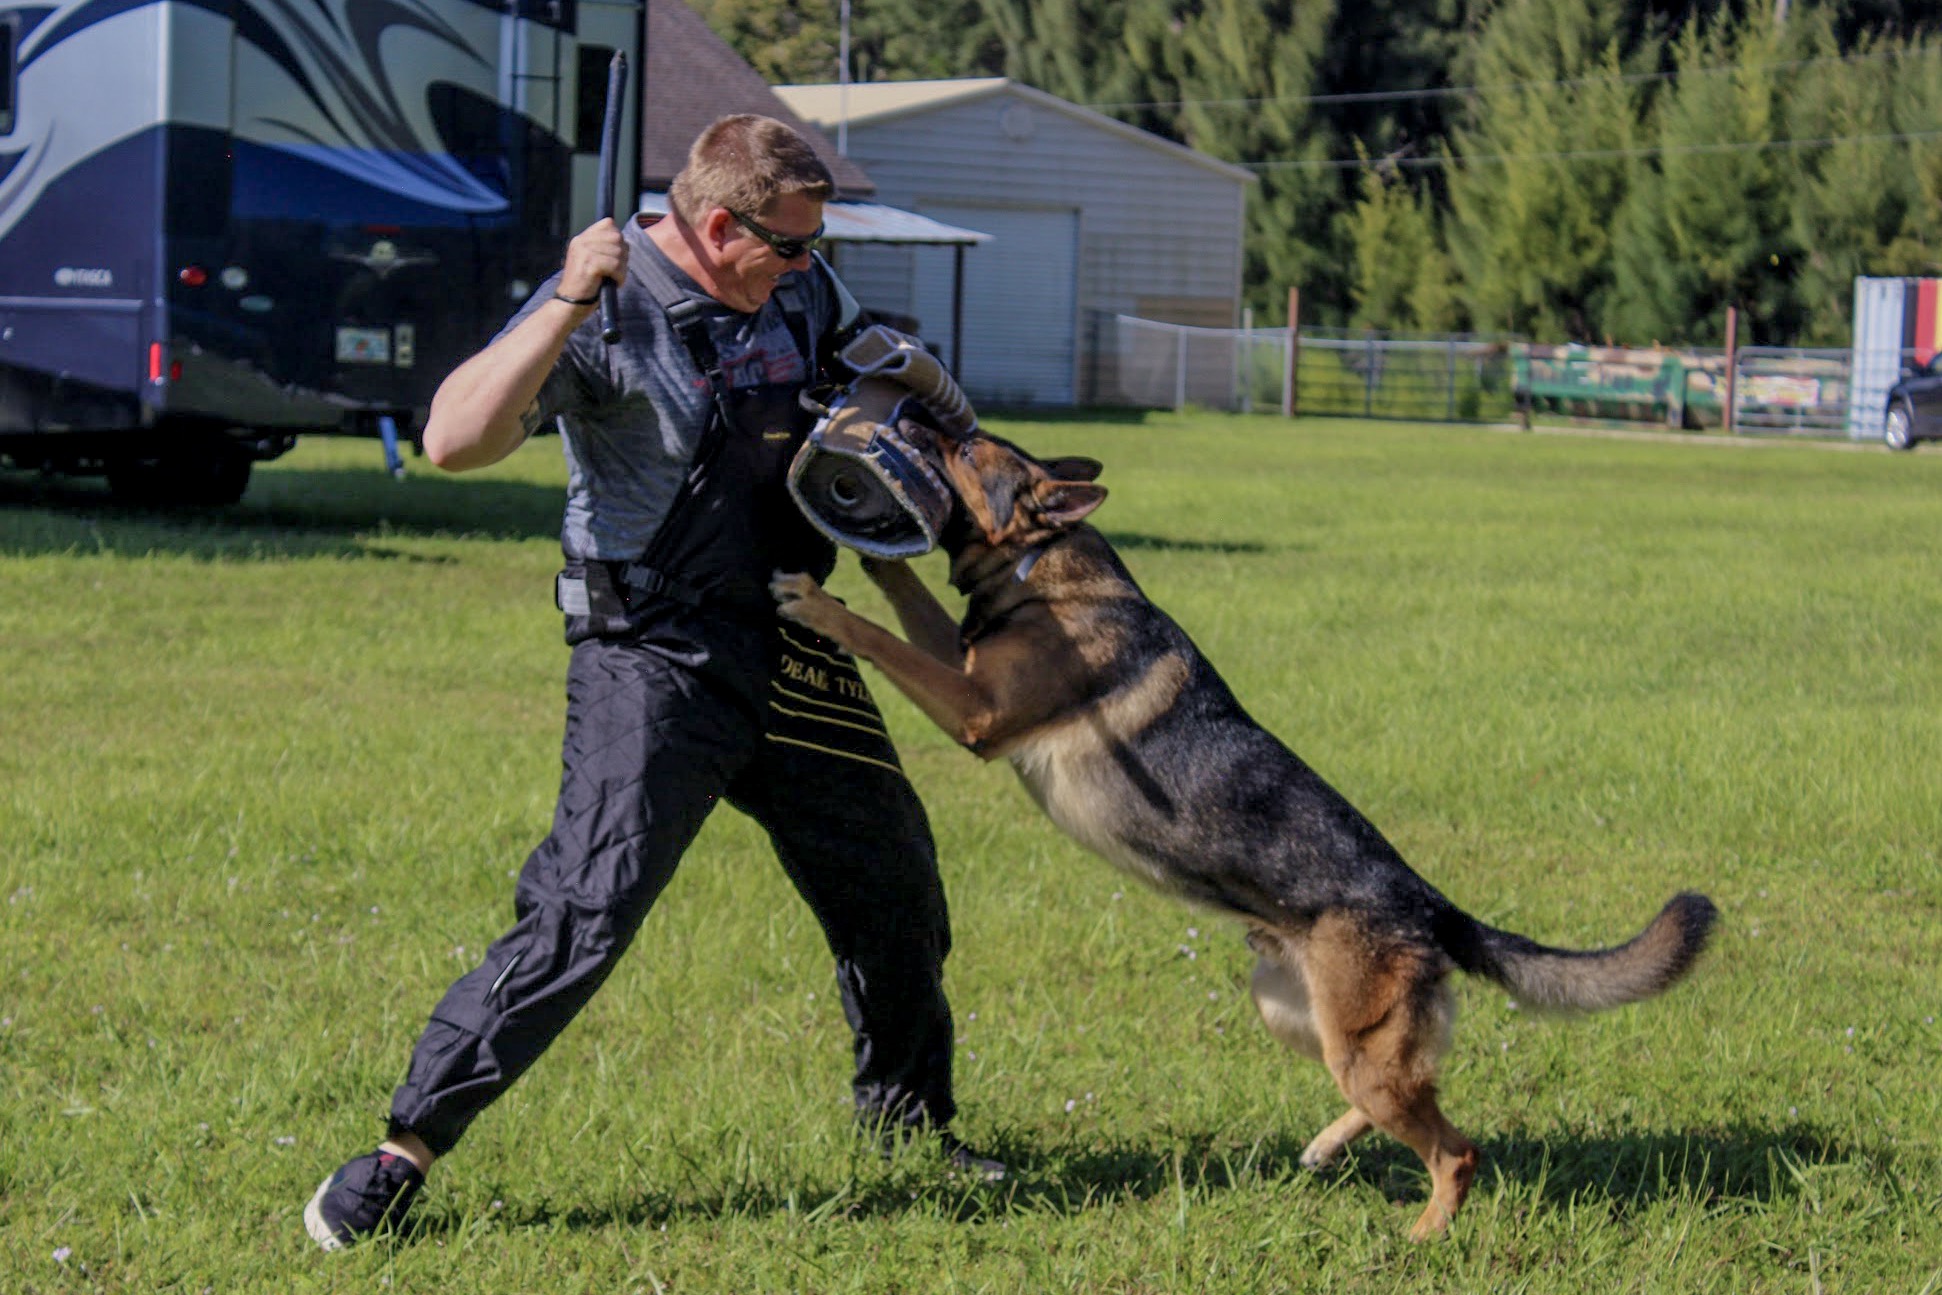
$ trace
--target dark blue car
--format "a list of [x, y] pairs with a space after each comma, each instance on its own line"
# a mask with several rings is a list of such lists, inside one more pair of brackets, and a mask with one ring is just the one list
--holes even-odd
[[1910, 451], [1919, 440], [1942, 440], [1942, 352], [1938, 352], [1926, 365], [1905, 369], [1903, 378], [1888, 392], [1883, 429], [1883, 440], [1890, 449]]

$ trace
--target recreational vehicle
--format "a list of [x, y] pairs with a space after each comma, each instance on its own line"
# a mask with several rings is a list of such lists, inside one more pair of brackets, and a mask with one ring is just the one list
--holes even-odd
[[[483, 343], [558, 261], [568, 233], [591, 222], [608, 65], [616, 49], [640, 67], [642, 0], [55, 0], [0, 0], [0, 465], [106, 476], [119, 495], [149, 502], [227, 503], [243, 493], [253, 463], [286, 452], [299, 434], [412, 435], [441, 376]], [[637, 193], [639, 94], [627, 96], [616, 191]]]

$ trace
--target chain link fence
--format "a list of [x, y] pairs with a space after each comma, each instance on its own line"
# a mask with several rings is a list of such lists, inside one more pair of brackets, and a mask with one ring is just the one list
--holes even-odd
[[[1102, 315], [1096, 320], [1089, 400], [1100, 405], [1264, 412], [1458, 422], [1507, 422], [1535, 414], [1647, 422], [1685, 430], [1730, 427], [1737, 433], [1879, 439], [1886, 389], [1896, 378], [1894, 358], [1858, 376], [1850, 349], [1738, 347], [1730, 375], [1725, 351], [1539, 345], [1455, 336], [1425, 337], [1305, 327], [1292, 340], [1288, 328], [1223, 329], [1180, 325], [1122, 315]], [[1919, 357], [1908, 351], [1898, 358], [1904, 370]]]
[[1448, 421], [1503, 421], [1515, 413], [1507, 346], [1465, 337], [1417, 338], [1302, 328], [1291, 358], [1288, 328], [1223, 329], [1187, 326], [1118, 315], [1104, 319], [1091, 396], [1096, 403], [1182, 409], [1192, 407], [1241, 412], [1279, 412], [1289, 407], [1288, 376], [1293, 358], [1295, 371], [1294, 405], [1301, 413]]
[[1227, 329], [1185, 326], [1120, 315], [1104, 317], [1093, 382], [1093, 400], [1099, 404], [1182, 409], [1194, 407], [1240, 412], [1279, 412], [1283, 407], [1288, 329]]

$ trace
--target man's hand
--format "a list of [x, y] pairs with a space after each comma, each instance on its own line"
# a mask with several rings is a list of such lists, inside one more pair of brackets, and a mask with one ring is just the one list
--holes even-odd
[[624, 282], [628, 260], [628, 249], [619, 227], [609, 216], [598, 221], [569, 241], [558, 287], [559, 295], [579, 299], [595, 298], [604, 281]]
[[568, 244], [565, 265], [554, 290], [588, 305], [543, 301], [515, 327], [455, 369], [436, 390], [421, 440], [432, 463], [448, 471], [463, 471], [498, 462], [518, 448], [538, 423], [540, 392], [573, 332], [590, 317], [602, 283], [625, 276], [627, 249], [620, 230], [609, 217], [585, 229]]
[[778, 571], [773, 573], [769, 588], [776, 601], [781, 616], [827, 638], [842, 642], [839, 632], [850, 613], [806, 573], [786, 573]]

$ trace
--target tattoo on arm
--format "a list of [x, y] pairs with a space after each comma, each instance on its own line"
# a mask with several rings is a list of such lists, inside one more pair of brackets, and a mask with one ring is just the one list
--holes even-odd
[[520, 415], [520, 424], [523, 437], [529, 439], [542, 424], [544, 419], [540, 401], [536, 398]]

